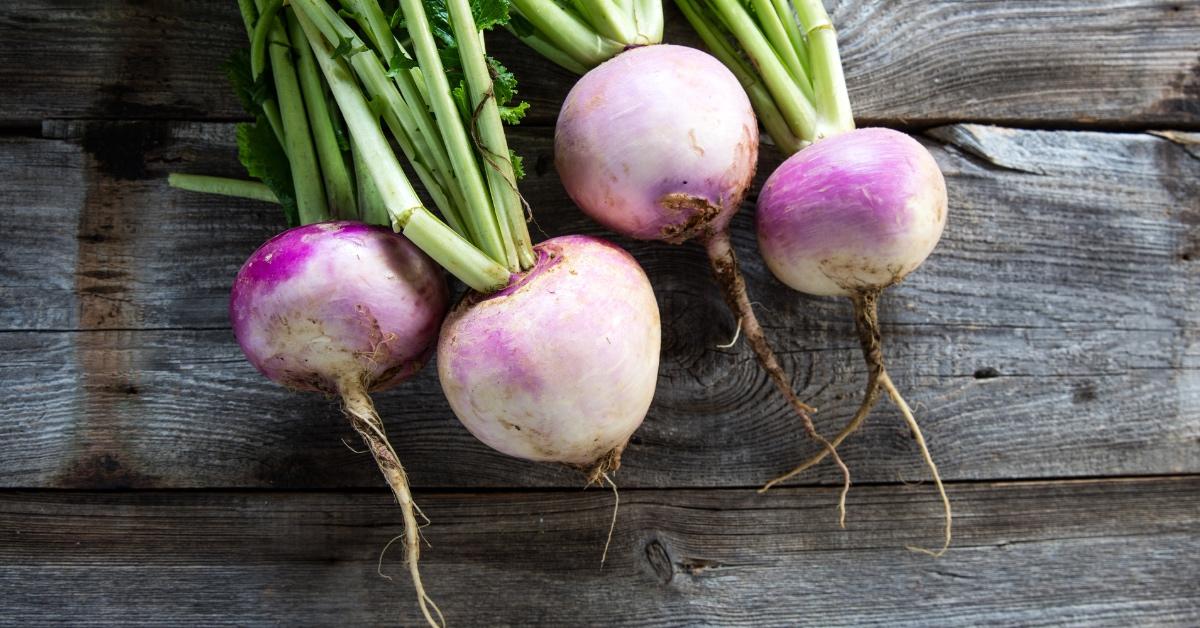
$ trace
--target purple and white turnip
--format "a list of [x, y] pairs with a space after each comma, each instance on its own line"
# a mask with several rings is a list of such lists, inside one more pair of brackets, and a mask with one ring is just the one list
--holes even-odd
[[[792, 4], [755, 2], [753, 12], [740, 3], [719, 0], [675, 0], [710, 49], [740, 79], [775, 145], [793, 154], [767, 178], [758, 200], [756, 219], [760, 250], [772, 274], [791, 288], [815, 296], [848, 296], [854, 304], [856, 329], [868, 368], [868, 386], [859, 410], [831, 444], [837, 446], [864, 421], [884, 388], [899, 408], [931, 472], [943, 504], [945, 519], [943, 547], [932, 554], [941, 555], [950, 544], [952, 519], [949, 501], [922, 433], [910, 409], [884, 367], [877, 304], [883, 290], [901, 281], [924, 261], [939, 241], [948, 216], [945, 181], [934, 159], [921, 144], [899, 132], [877, 128], [855, 129], [833, 26], [819, 0], [796, 0]], [[824, 451], [765, 485], [763, 491], [821, 461]]]
[[622, 450], [645, 416], [655, 391], [660, 348], [659, 311], [646, 274], [629, 254], [611, 243], [590, 236], [561, 236], [536, 245], [537, 263], [503, 290], [490, 294], [469, 293], [451, 312], [442, 327], [437, 362], [442, 387], [456, 415], [473, 435], [498, 451], [527, 460], [562, 463], [583, 469], [594, 483], [618, 465]]
[[273, 237], [250, 256], [236, 276], [230, 300], [230, 317], [236, 339], [250, 362], [268, 379], [292, 389], [318, 392], [340, 398], [350, 423], [372, 453], [401, 508], [405, 526], [407, 561], [423, 608], [428, 600], [417, 569], [420, 543], [415, 510], [406, 475], [368, 393], [389, 389], [416, 374], [431, 356], [439, 325], [448, 307], [448, 289], [441, 269], [406, 239], [385, 228], [354, 222], [327, 222], [297, 227]]

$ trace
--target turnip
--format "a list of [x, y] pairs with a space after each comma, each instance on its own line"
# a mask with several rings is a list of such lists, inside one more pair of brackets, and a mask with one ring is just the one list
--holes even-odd
[[431, 260], [408, 241], [385, 228], [353, 222], [329, 222], [293, 228], [269, 240], [246, 261], [235, 280], [230, 303], [230, 315], [236, 339], [250, 362], [268, 378], [291, 389], [313, 391], [340, 397], [348, 418], [371, 452], [402, 510], [409, 567], [423, 608], [427, 600], [417, 568], [420, 544], [415, 509], [404, 468], [385, 434], [384, 427], [368, 393], [388, 389], [416, 374], [432, 354], [432, 345], [448, 304], [448, 291], [441, 272]]
[[596, 237], [564, 236], [545, 241], [534, 248], [539, 256], [534, 267], [505, 289], [488, 295], [470, 294], [456, 306], [445, 321], [438, 346], [438, 371], [446, 396], [459, 419], [479, 440], [504, 453], [529, 460], [559, 462], [584, 469], [591, 483], [617, 467], [624, 446], [645, 415], [653, 397], [658, 367], [660, 342], [659, 315], [655, 298], [644, 272], [627, 252]]
[[[774, 0], [752, 0], [752, 11], [734, 0], [676, 0], [679, 6], [710, 48], [742, 82], [774, 143], [793, 154], [767, 180], [758, 199], [756, 220], [760, 250], [772, 273], [790, 288], [813, 295], [850, 297], [854, 305], [856, 329], [868, 368], [868, 383], [860, 409], [832, 443], [836, 446], [860, 425], [877, 401], [881, 387], [898, 406], [935, 481], [945, 512], [943, 547], [933, 555], [940, 555], [950, 546], [952, 518], [950, 504], [924, 438], [913, 414], [884, 367], [877, 309], [880, 293], [915, 270], [936, 246], [946, 222], [947, 195], [943, 176], [929, 152], [915, 140], [890, 129], [855, 129], [832, 24], [819, 0], [796, 0], [792, 5]], [[765, 485], [763, 491], [822, 460], [823, 452]]]
[[[752, 181], [758, 153], [758, 131], [753, 109], [736, 77], [712, 56], [691, 48], [660, 44], [661, 29], [649, 36], [635, 28], [645, 21], [634, 7], [655, 12], [661, 23], [661, 4], [633, 3], [625, 14], [617, 3], [571, 3], [574, 10], [543, 0], [517, 0], [513, 2], [537, 28], [531, 33], [516, 32], [543, 54], [548, 42], [555, 44], [549, 57], [574, 70], [592, 68], [571, 88], [558, 117], [555, 134], [555, 164], [568, 194], [585, 213], [614, 231], [635, 238], [679, 244], [693, 239], [703, 245], [728, 305], [735, 314], [738, 333], [744, 336], [772, 381], [799, 416], [808, 434], [832, 453], [845, 478], [839, 511], [844, 513], [845, 490], [849, 487], [849, 472], [830, 443], [817, 433], [808, 414], [814, 410], [798, 398], [754, 314], [728, 233], [729, 224]], [[621, 33], [642, 33], [621, 47], [605, 45]], [[573, 63], [560, 61], [565, 54]]]
[[[657, 307], [645, 274], [629, 254], [596, 238], [564, 237], [532, 247], [517, 183], [522, 171], [519, 158], [509, 150], [502, 123], [517, 123], [528, 105], [512, 102], [516, 79], [483, 52], [482, 31], [506, 21], [506, 3], [500, 0], [403, 0], [391, 16], [374, 0], [343, 0], [337, 10], [324, 0], [240, 1], [253, 44], [247, 68], [234, 67], [235, 84], [257, 122], [239, 126], [239, 155], [249, 171], [266, 186], [228, 179], [176, 175], [171, 184], [188, 189], [281, 202], [290, 222], [315, 223], [320, 176], [339, 212], [403, 232], [345, 222], [313, 224], [288, 231], [267, 243], [245, 265], [234, 288], [231, 311], [237, 338], [251, 361], [268, 377], [290, 387], [339, 395], [353, 426], [365, 439], [403, 510], [408, 564], [425, 620], [437, 626], [442, 615], [425, 593], [418, 570], [419, 534], [406, 477], [367, 393], [393, 385], [421, 368], [447, 306], [447, 291], [434, 261], [470, 288], [441, 333], [446, 367], [439, 372], [453, 410], [470, 430], [499, 451], [525, 458], [585, 468], [589, 480], [610, 482], [626, 442], [646, 414], [656, 381], [660, 333]], [[277, 82], [275, 92], [262, 82], [268, 33], [293, 49], [300, 80]], [[416, 193], [391, 146], [394, 141], [442, 216], [435, 216]], [[289, 57], [271, 49], [272, 72], [293, 72]], [[502, 430], [525, 431], [521, 438], [495, 438]], [[318, 134], [316, 160], [305, 134]], [[612, 394], [597, 396], [595, 386], [606, 386]], [[403, 23], [404, 43], [392, 30]]]

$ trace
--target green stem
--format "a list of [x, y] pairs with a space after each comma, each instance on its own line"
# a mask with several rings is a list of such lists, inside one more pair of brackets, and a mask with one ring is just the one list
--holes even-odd
[[[282, 123], [277, 104], [273, 99], [267, 99], [261, 105], [264, 114], [272, 130], [281, 146], [285, 145]], [[254, 0], [238, 0], [239, 11], [242, 17], [248, 38], [253, 41], [255, 29], [259, 19], [259, 13]]]
[[355, 199], [355, 193], [347, 166], [334, 130], [332, 114], [327, 106], [322, 81], [314, 56], [294, 15], [285, 17], [288, 27], [290, 40], [294, 43], [293, 48], [296, 52], [296, 64], [306, 110], [315, 141], [327, 201], [333, 216], [342, 219], [351, 219], [358, 214]]
[[811, 76], [811, 67], [804, 39], [797, 23], [797, 19], [790, 4], [789, 0], [773, 0], [777, 17], [782, 24], [787, 34], [791, 49], [796, 53], [806, 73]]
[[238, 0], [239, 12], [242, 18], [245, 28], [247, 32], [247, 36], [252, 38], [255, 25], [258, 19], [258, 10], [254, 0]]
[[618, 42], [632, 42], [636, 37], [636, 30], [632, 24], [624, 18], [633, 16], [625, 16], [619, 15], [620, 7], [612, 0], [571, 0], [571, 4], [586, 22], [590, 24], [599, 35]]
[[244, 180], [210, 176], [175, 173], [170, 173], [168, 177], [168, 185], [175, 188], [190, 191], [256, 200], [275, 203], [280, 203], [274, 193], [263, 183], [256, 181]]
[[487, 194], [478, 161], [466, 134], [462, 119], [452, 98], [449, 84], [421, 0], [401, 0], [408, 31], [413, 40], [415, 52], [428, 88], [428, 93], [441, 135], [448, 149], [455, 175], [464, 193], [464, 218], [475, 238], [473, 242], [493, 259], [502, 263], [507, 262], [511, 271], [517, 268], [515, 250], [505, 246]]
[[467, 0], [447, 0], [452, 28], [459, 45], [459, 55], [463, 68], [473, 119], [467, 122], [478, 132], [476, 143], [485, 165], [484, 169], [496, 219], [505, 243], [511, 243], [514, 264], [521, 270], [532, 266], [535, 260], [503, 124], [499, 112], [492, 79], [481, 42], [481, 34], [477, 29]]
[[662, 5], [664, 0], [633, 0], [633, 18], [638, 34], [637, 40], [628, 43], [639, 45], [651, 45], [661, 43], [663, 38], [664, 22]]
[[770, 46], [777, 54], [796, 82], [810, 82], [808, 73], [804, 68], [780, 19], [775, 10], [774, 0], [752, 0], [757, 20]]
[[507, 30], [539, 54], [549, 60], [575, 74], [580, 75], [586, 74], [589, 70], [588, 66], [575, 60], [572, 56], [560, 49], [553, 43], [544, 38], [537, 32], [530, 34], [519, 34], [509, 25], [505, 25]]
[[820, 0], [796, 0], [797, 15], [807, 37], [813, 73], [814, 97], [818, 114], [818, 122], [814, 141], [854, 129], [855, 127], [834, 28]]
[[412, 213], [403, 228], [403, 234], [453, 275], [478, 292], [488, 294], [506, 286], [511, 278], [508, 270], [496, 263], [463, 237], [454, 232], [423, 207]]
[[359, 218], [364, 223], [390, 226], [390, 219], [387, 212], [386, 205], [373, 179], [369, 174], [367, 167], [356, 143], [351, 137], [351, 153], [356, 175]]
[[752, 69], [744, 62], [730, 46], [723, 36], [713, 28], [703, 14], [704, 9], [697, 5], [697, 0], [676, 0], [676, 3], [714, 56], [727, 66], [743, 86], [762, 124], [777, 146], [789, 153], [799, 151], [805, 144], [791, 130], [769, 92]]
[[727, 28], [733, 33], [758, 70], [763, 82], [774, 97], [775, 104], [783, 114], [792, 132], [802, 138], [812, 137], [817, 121], [817, 115], [812, 102], [812, 90], [810, 86], [793, 81], [762, 33], [738, 0], [710, 0]]
[[568, 55], [578, 63], [588, 68], [595, 67], [624, 50], [624, 45], [599, 35], [584, 21], [573, 13], [566, 10], [554, 0], [512, 0], [513, 5], [525, 19], [535, 26], [543, 38]]
[[278, 19], [266, 24], [267, 12], [263, 11], [256, 29], [256, 35], [260, 28], [270, 28], [269, 45], [269, 56], [283, 123], [285, 145], [295, 189], [300, 222], [304, 225], [328, 220], [329, 216], [312, 142], [311, 135], [287, 35]]
[[359, 87], [349, 66], [342, 60], [332, 58], [332, 48], [312, 21], [311, 3], [293, 1], [296, 14], [359, 150], [367, 172], [374, 182], [385, 205], [393, 228], [404, 231], [406, 236], [441, 265], [473, 289], [486, 293], [506, 284], [509, 277], [508, 270], [495, 262], [431, 214], [424, 208], [408, 180]]
[[283, 5], [282, 0], [267, 0], [261, 3], [261, 10], [258, 19], [255, 23], [251, 38], [251, 67], [253, 76], [256, 80], [266, 68], [268, 41], [274, 28], [276, 15]]

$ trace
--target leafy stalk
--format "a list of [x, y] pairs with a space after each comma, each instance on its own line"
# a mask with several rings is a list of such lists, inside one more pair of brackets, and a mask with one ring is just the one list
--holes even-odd
[[[375, 48], [387, 62], [388, 68], [384, 75], [391, 76], [402, 101], [408, 104], [410, 115], [405, 118], [405, 132], [412, 140], [414, 152], [406, 156], [435, 200], [436, 204], [448, 221], [461, 234], [468, 235], [462, 218], [464, 201], [461, 191], [455, 181], [450, 158], [438, 132], [428, 104], [427, 92], [419, 84], [421, 74], [410, 54], [395, 38], [377, 0], [348, 0], [347, 5], [351, 6]], [[395, 100], [390, 93], [385, 97], [389, 107], [395, 106]], [[383, 86], [375, 85], [381, 91]]]
[[421, 0], [400, 0], [409, 34], [428, 89], [431, 104], [438, 123], [438, 128], [450, 154], [454, 171], [464, 193], [464, 217], [476, 237], [475, 241], [485, 253], [514, 271], [519, 268], [515, 248], [502, 240], [495, 215], [490, 210], [491, 204], [477, 160], [452, 97], [449, 83]]
[[509, 272], [426, 210], [408, 180], [380, 127], [349, 66], [342, 58], [335, 58], [335, 50], [312, 21], [311, 2], [295, 1], [297, 17], [362, 156], [362, 160], [385, 206], [392, 225], [449, 271], [473, 289], [486, 293], [507, 284]]
[[293, 0], [293, 5], [300, 5], [328, 42], [338, 42], [334, 53], [340, 58], [346, 58], [365, 87], [374, 109], [391, 131], [408, 161], [452, 228], [460, 234], [475, 242], [479, 241], [464, 223], [462, 216], [464, 202], [445, 151], [423, 98], [412, 84], [412, 77], [396, 73], [398, 81], [405, 89], [403, 95], [390, 81], [380, 60], [359, 37], [326, 2], [315, 0]]
[[730, 69], [744, 86], [760, 119], [775, 143], [788, 152], [794, 152], [819, 139], [853, 129], [854, 124], [834, 30], [820, 0], [793, 0], [790, 7], [787, 0], [676, 0], [677, 4], [710, 50]]
[[758, 26], [738, 0], [712, 0], [711, 3], [727, 29], [732, 32], [759, 72], [763, 82], [774, 97], [776, 105], [784, 115], [791, 131], [801, 137], [811, 136], [816, 124], [816, 114], [812, 101], [812, 88], [808, 83], [795, 81], [788, 74], [778, 56], [764, 36]]
[[[260, 108], [280, 144], [284, 144], [283, 126], [278, 106], [274, 99], [267, 97], [260, 103], [255, 103], [255, 108]], [[259, 19], [259, 13], [254, 0], [238, 0], [239, 10], [249, 38], [253, 39], [255, 26]]]
[[293, 14], [285, 17], [290, 41], [295, 42], [296, 66], [306, 111], [315, 142], [328, 205], [334, 218], [353, 219], [358, 213], [355, 198], [355, 193], [345, 159], [335, 132], [333, 113], [328, 109], [321, 76], [311, 49], [305, 42], [305, 36]]
[[662, 0], [510, 0], [518, 15], [509, 28], [518, 38], [547, 58], [572, 71], [581, 74], [615, 56], [630, 46], [647, 45], [660, 43], [662, 38]]
[[451, 25], [458, 43], [460, 61], [464, 72], [466, 101], [470, 108], [472, 119], [467, 122], [477, 130], [476, 143], [486, 165], [484, 169], [496, 218], [504, 240], [512, 243], [520, 268], [531, 267], [535, 260], [521, 201], [517, 188], [517, 179], [504, 130], [496, 91], [481, 43], [481, 34], [477, 29], [467, 0], [449, 0], [447, 4]]
[[[284, 144], [291, 169], [300, 222], [306, 224], [328, 220], [329, 216], [312, 142], [308, 120], [296, 73], [296, 69], [291, 57], [290, 43], [283, 26], [275, 17], [274, 12], [263, 11], [255, 28], [256, 34], [264, 28], [269, 29], [267, 46], [283, 123]], [[274, 1], [260, 3], [260, 11], [266, 5], [274, 5]], [[255, 74], [255, 78], [261, 75], [261, 68]]]

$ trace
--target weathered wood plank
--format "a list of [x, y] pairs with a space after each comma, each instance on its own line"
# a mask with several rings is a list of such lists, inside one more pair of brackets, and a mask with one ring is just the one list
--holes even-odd
[[[453, 625], [823, 626], [860, 625], [1188, 625], [1200, 612], [1200, 479], [1152, 480], [952, 486], [958, 516], [957, 541], [947, 556], [937, 560], [903, 549], [935, 538], [939, 522], [935, 503], [911, 487], [871, 487], [852, 496], [849, 527], [840, 531], [827, 515], [831, 489], [785, 489], [764, 497], [749, 491], [626, 491], [606, 567], [597, 567], [612, 502], [607, 493], [417, 494], [432, 523], [422, 531], [430, 544], [421, 555], [426, 585]], [[382, 569], [397, 576], [392, 582], [375, 574], [380, 551], [397, 530], [396, 513], [387, 494], [189, 493], [56, 493], [0, 493], [0, 588], [4, 601], [0, 623], [7, 625], [371, 625], [420, 623], [397, 552], [388, 553]]]
[[[1182, 126], [1200, 124], [1200, 3], [1195, 0], [1057, 0], [1032, 6], [995, 0], [965, 3], [954, 0], [879, 2], [865, 0], [827, 2], [840, 33], [847, 76], [858, 116], [864, 120], [903, 122], [920, 125], [965, 120], [1025, 123]], [[219, 66], [235, 47], [245, 46], [245, 34], [234, 2], [94, 2], [39, 0], [5, 4], [0, 18], [0, 102], [5, 102], [0, 121], [11, 124], [53, 118], [120, 118], [227, 119], [243, 115], [227, 88]], [[491, 50], [521, 77], [521, 93], [534, 104], [530, 123], [551, 123], [573, 77], [532, 54], [504, 32], [492, 38]], [[668, 0], [667, 41], [697, 45], [689, 27]]]
[[[382, 482], [370, 460], [343, 446], [359, 444], [335, 405], [314, 395], [291, 393], [263, 379], [244, 360], [227, 331], [172, 331], [0, 334], [0, 403], [9, 418], [0, 425], [0, 486], [66, 488], [117, 487], [378, 487]], [[1200, 472], [1200, 372], [1173, 368], [1162, 360], [1176, 338], [1160, 332], [1108, 335], [1093, 331], [1059, 334], [1030, 330], [900, 327], [892, 344], [898, 379], [916, 403], [944, 477], [980, 479]], [[812, 450], [749, 356], [739, 352], [689, 350], [689, 355], [669, 354], [664, 361], [654, 406], [626, 453], [618, 479], [624, 487], [742, 486], [760, 483]], [[421, 487], [527, 486], [580, 486], [580, 476], [571, 470], [510, 459], [481, 445], [458, 424], [441, 394], [434, 369], [428, 367], [415, 380], [376, 398], [414, 485]], [[791, 341], [822, 350], [788, 355], [803, 374], [801, 393], [824, 409], [817, 422], [831, 432], [853, 415], [864, 374], [851, 341], [801, 329]], [[925, 477], [914, 448], [897, 415], [885, 409], [841, 450], [859, 481], [888, 482]], [[1003, 375], [985, 380], [974, 375], [980, 364], [996, 365]], [[836, 481], [837, 474], [823, 467], [802, 481]]]
[[[930, 144], [950, 179], [952, 217], [944, 241], [927, 266], [884, 299], [883, 315], [892, 370], [916, 402], [947, 478], [973, 479], [1197, 472], [1200, 468], [1200, 307], [1194, 251], [1200, 250], [1200, 161], [1167, 139], [1145, 135], [1042, 132], [959, 125], [934, 132], [949, 144]], [[0, 162], [20, 166], [0, 187], [0, 216], [9, 228], [1, 255], [0, 322], [11, 332], [0, 335], [0, 402], [12, 420], [0, 427], [0, 485], [15, 487], [377, 486], [372, 466], [337, 442], [349, 433], [333, 406], [274, 387], [244, 363], [227, 329], [225, 308], [229, 281], [244, 257], [280, 225], [276, 209], [169, 191], [160, 179], [164, 171], [235, 172], [227, 125], [66, 124], [46, 127], [62, 140], [5, 139]], [[633, 250], [655, 282], [664, 320], [663, 365], [656, 404], [627, 454], [621, 480], [625, 486], [756, 485], [809, 450], [744, 347], [716, 350], [734, 331], [698, 250], [622, 241]], [[818, 422], [831, 431], [852, 413], [863, 377], [844, 302], [799, 297], [773, 282], [753, 252], [753, 235], [747, 211], [734, 223], [752, 294], [802, 395], [825, 409]], [[381, 396], [381, 406], [417, 486], [572, 486], [578, 481], [572, 473], [502, 458], [477, 443], [453, 420], [429, 368], [414, 382]], [[859, 480], [890, 481], [922, 475], [906, 435], [888, 410], [843, 448]], [[543, 132], [522, 133], [514, 144], [537, 164], [525, 188], [547, 233], [601, 232], [572, 209], [553, 173]], [[827, 469], [808, 480], [835, 480]]]

